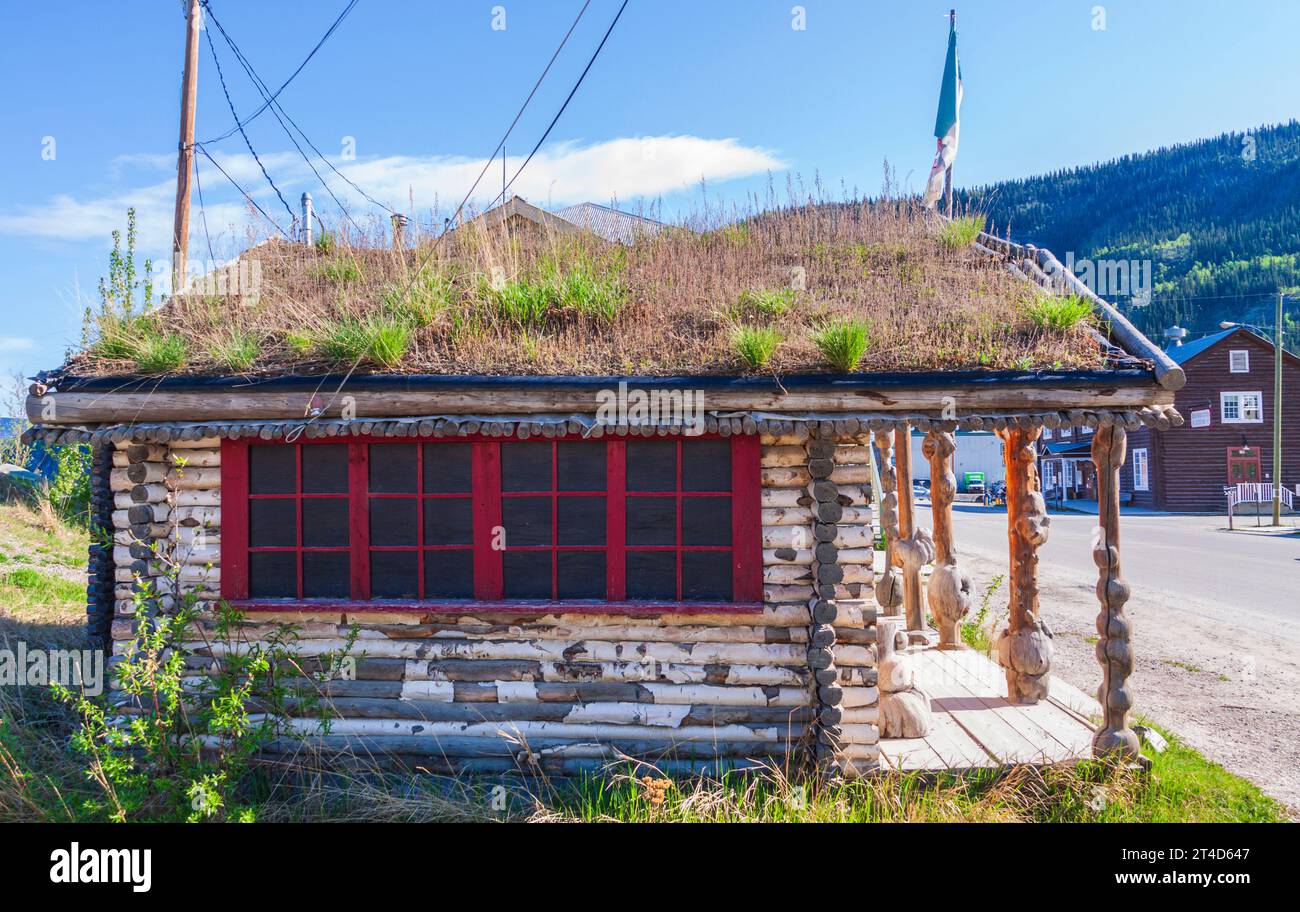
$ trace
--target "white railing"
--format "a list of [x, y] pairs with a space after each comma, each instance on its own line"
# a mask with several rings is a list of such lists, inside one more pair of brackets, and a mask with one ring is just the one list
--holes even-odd
[[[1227, 494], [1229, 510], [1242, 503], [1272, 503], [1274, 496], [1274, 487], [1272, 483], [1238, 483], [1237, 485], [1226, 487], [1224, 492]], [[1285, 486], [1281, 486], [1280, 495], [1282, 504], [1289, 509], [1294, 509], [1294, 492]]]

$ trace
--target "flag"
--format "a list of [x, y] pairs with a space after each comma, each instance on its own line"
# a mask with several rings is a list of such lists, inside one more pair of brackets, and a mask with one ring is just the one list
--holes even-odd
[[943, 195], [946, 171], [951, 167], [957, 154], [959, 130], [959, 113], [963, 91], [957, 52], [957, 33], [954, 21], [950, 27], [950, 32], [936, 120], [935, 131], [937, 150], [924, 197], [926, 207], [934, 207]]

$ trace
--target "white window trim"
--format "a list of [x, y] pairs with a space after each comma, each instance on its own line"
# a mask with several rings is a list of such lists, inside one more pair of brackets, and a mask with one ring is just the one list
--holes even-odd
[[1051, 440], [1053, 437], [1053, 430], [1050, 428], [1044, 427], [1042, 434], [1042, 440]]
[[1145, 447], [1133, 450], [1134, 491], [1149, 491], [1149, 462], [1148, 451]]
[[[1231, 373], [1250, 373], [1250, 354], [1249, 350], [1229, 350], [1229, 368]], [[1236, 365], [1236, 360], [1239, 356], [1244, 359], [1244, 365], [1240, 369]]]
[[[1225, 424], [1248, 424], [1263, 423], [1262, 391], [1222, 391], [1220, 395], [1221, 422]], [[1253, 418], [1244, 417], [1245, 409], [1242, 401], [1243, 397], [1254, 397], [1259, 405], [1258, 409], [1259, 417]], [[1237, 407], [1238, 417], [1232, 418], [1228, 417], [1226, 405], [1230, 397], [1235, 397], [1237, 401]]]

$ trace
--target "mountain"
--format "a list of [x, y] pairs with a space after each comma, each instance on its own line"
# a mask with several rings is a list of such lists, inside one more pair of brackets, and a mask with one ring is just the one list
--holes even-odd
[[[1072, 257], [1081, 279], [1089, 269], [1104, 286], [1094, 289], [1117, 303], [1140, 328], [1158, 341], [1164, 329], [1176, 324], [1188, 329], [1191, 338], [1215, 329], [1222, 319], [1273, 326], [1276, 291], [1300, 292], [1300, 122], [1291, 122], [1174, 146], [1085, 167], [970, 189], [958, 194], [961, 205], [988, 213], [992, 231], [1051, 249], [1065, 263]], [[1287, 348], [1300, 352], [1300, 297], [1287, 301]]]

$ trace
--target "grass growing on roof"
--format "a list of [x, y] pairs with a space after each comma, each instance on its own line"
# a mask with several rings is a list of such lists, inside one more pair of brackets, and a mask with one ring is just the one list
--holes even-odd
[[1091, 302], [1080, 296], [1071, 294], [1063, 297], [1054, 297], [1046, 295], [1037, 296], [1025, 306], [1025, 314], [1032, 323], [1039, 328], [1061, 332], [1066, 332], [1091, 319], [1093, 312]]
[[380, 315], [371, 315], [364, 318], [345, 317], [323, 328], [315, 343], [315, 349], [328, 361], [337, 366], [349, 367], [354, 364], [370, 363], [382, 367], [392, 367], [400, 363], [411, 341], [410, 325], [396, 318]]
[[851, 372], [857, 368], [870, 345], [870, 327], [867, 321], [854, 319], [839, 319], [826, 322], [813, 332], [813, 341], [827, 362], [841, 372]]
[[766, 368], [782, 340], [782, 334], [776, 328], [764, 327], [739, 326], [734, 329], [731, 337], [733, 346], [741, 361], [750, 369]]
[[210, 344], [208, 353], [215, 361], [236, 373], [246, 372], [253, 366], [261, 351], [261, 341], [256, 334], [244, 330], [232, 329], [222, 336], [216, 338]]
[[[260, 267], [259, 299], [253, 304], [169, 299], [158, 309], [159, 325], [185, 340], [189, 351], [180, 370], [196, 374], [230, 372], [222, 345], [232, 307], [240, 306], [238, 326], [266, 342], [250, 373], [333, 370], [338, 345], [317, 345], [344, 313], [360, 322], [377, 315], [405, 325], [409, 339], [399, 360], [369, 361], [370, 368], [417, 373], [606, 375], [633, 372], [647, 376], [731, 373], [739, 365], [731, 336], [736, 323], [777, 326], [785, 336], [766, 367], [781, 374], [835, 370], [813, 339], [823, 324], [870, 320], [870, 345], [855, 369], [871, 371], [1006, 369], [1022, 364], [1093, 368], [1099, 358], [1097, 342], [1081, 325], [1045, 333], [1025, 314], [1026, 286], [997, 262], [946, 248], [931, 218], [909, 203], [796, 203], [744, 213], [709, 212], [685, 218], [699, 233], [682, 228], [617, 246], [590, 234], [488, 228], [472, 221], [443, 234], [441, 218], [409, 232], [413, 247], [396, 251], [386, 230], [335, 236], [314, 246], [267, 240], [242, 255]], [[108, 374], [134, 371], [134, 345], [102, 330], [72, 364], [75, 373]], [[804, 271], [807, 287], [796, 292], [784, 286], [797, 268]]]
[[950, 250], [957, 250], [966, 248], [976, 241], [980, 232], [984, 229], [985, 216], [976, 214], [961, 215], [942, 224], [939, 234], [940, 241], [944, 247]]

